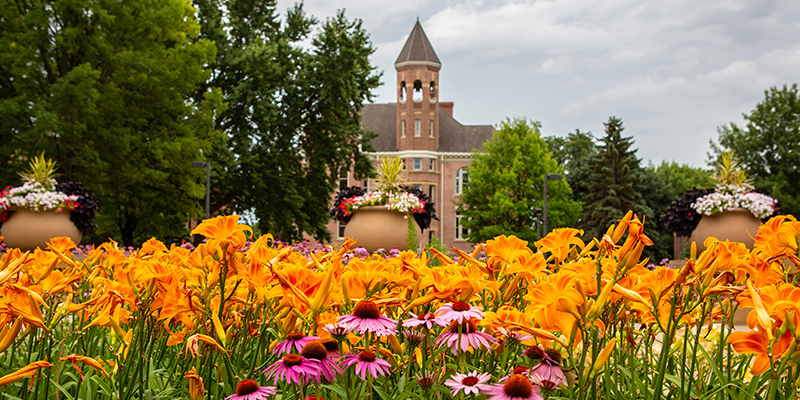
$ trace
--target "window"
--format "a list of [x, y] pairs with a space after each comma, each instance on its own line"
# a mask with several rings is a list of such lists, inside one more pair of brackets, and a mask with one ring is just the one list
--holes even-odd
[[422, 162], [420, 158], [415, 158], [413, 161], [413, 169], [416, 170], [421, 170], [422, 168]]
[[363, 187], [368, 193], [370, 190], [370, 179], [368, 178], [363, 181]]
[[430, 185], [429, 188], [429, 197], [431, 202], [435, 203], [434, 197], [435, 191], [435, 187], [434, 185]]
[[434, 171], [435, 169], [435, 160], [433, 159], [429, 159], [429, 170]]
[[430, 82], [429, 93], [429, 97], [431, 100], [432, 101], [436, 98], [435, 95], [435, 82], [433, 81]]
[[422, 84], [420, 80], [416, 80], [414, 83], [413, 90], [413, 101], [418, 102], [422, 100], [423, 91], [422, 90]]
[[415, 184], [412, 186], [416, 189], [421, 191], [422, 187], [420, 184]]
[[467, 186], [469, 180], [468, 173], [468, 168], [461, 168], [456, 172], [455, 183], [456, 187], [455, 188], [455, 194], [459, 195], [463, 193], [463, 191]]
[[432, 138], [434, 137], [434, 122], [435, 121], [431, 120], [429, 122], [429, 137]]
[[421, 136], [420, 131], [421, 130], [420, 125], [420, 120], [415, 120], [415, 137], [417, 137]]
[[431, 230], [429, 230], [429, 234], [428, 237], [429, 235], [428, 241], [429, 243], [432, 242], [433, 238], [434, 238], [433, 231]]
[[345, 231], [346, 223], [341, 221], [337, 221], [337, 239], [345, 239]]
[[402, 103], [406, 101], [406, 97], [405, 99], [406, 93], [406, 85], [405, 81], [402, 81], [400, 87], [399, 97], [399, 101]]
[[401, 137], [405, 137], [406, 135], [406, 122], [404, 119], [401, 124]]
[[342, 168], [341, 170], [340, 168], [339, 183], [339, 191], [347, 189], [349, 185], [348, 178], [348, 171], [346, 168]]
[[466, 240], [469, 233], [469, 230], [464, 227], [463, 224], [465, 216], [461, 215], [460, 211], [456, 211], [455, 216], [455, 239], [460, 240]]

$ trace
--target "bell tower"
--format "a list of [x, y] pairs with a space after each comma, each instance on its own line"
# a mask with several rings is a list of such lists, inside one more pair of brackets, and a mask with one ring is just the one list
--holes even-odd
[[397, 127], [396, 142], [398, 151], [413, 150], [420, 150], [437, 151], [439, 146], [439, 82], [438, 77], [441, 64], [420, 24], [418, 19], [406, 43], [396, 61], [395, 66], [397, 73]]

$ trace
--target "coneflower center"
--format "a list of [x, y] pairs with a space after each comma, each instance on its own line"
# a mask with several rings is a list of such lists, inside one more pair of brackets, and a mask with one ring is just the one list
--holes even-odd
[[539, 360], [543, 358], [544, 354], [544, 352], [542, 348], [534, 345], [529, 347], [525, 350], [524, 355], [531, 359], [535, 360]]
[[471, 309], [471, 307], [468, 303], [460, 301], [455, 301], [452, 306], [452, 310], [460, 312], [467, 311]]
[[549, 362], [546, 358], [545, 361], [548, 365], [556, 365], [560, 366], [562, 359], [561, 355], [559, 351], [553, 348], [548, 348], [544, 350], [544, 351], [549, 358], [551, 362]]
[[532, 395], [533, 389], [532, 385], [528, 378], [519, 374], [513, 374], [506, 382], [503, 387], [503, 391], [508, 397], [517, 398], [528, 398]]
[[238, 383], [236, 390], [236, 394], [239, 396], [244, 396], [256, 392], [259, 388], [258, 383], [251, 379], [247, 379]]
[[307, 359], [324, 360], [327, 358], [327, 351], [325, 347], [320, 340], [312, 340], [305, 345], [302, 350], [301, 355]]
[[419, 315], [416, 317], [420, 320], [426, 320], [431, 319], [435, 317], [434, 314], [426, 313], [424, 313]]
[[302, 333], [298, 332], [295, 332], [288, 334], [286, 337], [287, 340], [296, 341], [304, 338], [305, 337]]
[[450, 330], [451, 333], [459, 333], [459, 326], [461, 326], [461, 333], [464, 334], [472, 333], [476, 331], [476, 327], [474, 323], [470, 320], [465, 320], [463, 323], [459, 324], [457, 320], [451, 321]]
[[529, 368], [524, 366], [518, 366], [514, 368], [513, 373], [514, 374], [522, 374], [526, 372]]
[[364, 319], [378, 319], [380, 315], [378, 307], [374, 302], [368, 301], [361, 301], [354, 307], [353, 314], [358, 317]]
[[322, 339], [320, 340], [321, 344], [325, 347], [326, 351], [330, 352], [331, 351], [337, 351], [339, 350], [338, 345], [336, 342], [331, 339], [327, 338], [329, 339]]
[[303, 362], [300, 356], [296, 354], [290, 354], [285, 356], [283, 360], [283, 364], [287, 367], [296, 366], [294, 365], [299, 365]]
[[468, 376], [464, 378], [461, 380], [462, 385], [468, 386], [472, 386], [476, 385], [479, 381], [478, 377], [472, 376]]
[[363, 361], [367, 362], [371, 362], [375, 361], [376, 357], [374, 353], [370, 351], [362, 351], [359, 355], [360, 359]]

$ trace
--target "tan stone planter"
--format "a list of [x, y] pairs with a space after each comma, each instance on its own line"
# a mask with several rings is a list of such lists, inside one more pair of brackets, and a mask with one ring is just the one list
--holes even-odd
[[[371, 253], [382, 247], [387, 250], [395, 247], [400, 250], [406, 250], [406, 245], [408, 230], [408, 222], [405, 214], [398, 211], [388, 210], [383, 206], [368, 206], [357, 209], [353, 214], [351, 219], [345, 227], [344, 235], [357, 240], [356, 246], [361, 246]], [[422, 233], [415, 221], [414, 226], [417, 231], [418, 238], [422, 240]]]
[[691, 240], [697, 243], [698, 256], [705, 249], [704, 242], [708, 237], [714, 237], [722, 241], [728, 240], [745, 244], [748, 248], [752, 250], [754, 243], [754, 239], [761, 224], [761, 220], [757, 218], [748, 210], [740, 208], [729, 211], [725, 211], [711, 216], [704, 215], [696, 228], [692, 233]]
[[0, 233], [4, 238], [4, 243], [10, 248], [18, 248], [24, 251], [32, 250], [38, 247], [44, 249], [48, 240], [54, 237], [63, 236], [70, 237], [76, 244], [80, 243], [82, 237], [81, 233], [70, 219], [71, 211], [59, 212], [55, 210], [41, 211], [33, 211], [22, 208], [13, 212], [7, 221], [3, 223]]

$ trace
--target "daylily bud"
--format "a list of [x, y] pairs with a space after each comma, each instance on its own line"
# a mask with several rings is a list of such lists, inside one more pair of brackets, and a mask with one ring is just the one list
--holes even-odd
[[612, 338], [600, 353], [594, 363], [591, 371], [590, 378], [595, 376], [598, 372], [602, 371], [604, 365], [609, 358], [615, 346], [616, 342], [616, 338]]

